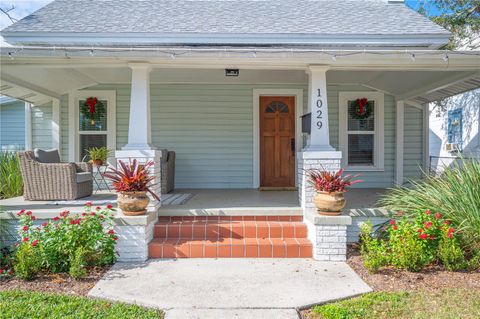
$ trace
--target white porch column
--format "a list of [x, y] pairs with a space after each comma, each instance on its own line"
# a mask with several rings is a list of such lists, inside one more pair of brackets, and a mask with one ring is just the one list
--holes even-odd
[[403, 184], [403, 180], [404, 174], [403, 170], [404, 164], [404, 114], [405, 104], [403, 100], [401, 100], [396, 102], [396, 159], [395, 166], [396, 164], [395, 173], [395, 185], [399, 186]]
[[[128, 133], [128, 143], [119, 150], [114, 153], [117, 161], [121, 160], [127, 163], [132, 160], [135, 159], [141, 163], [154, 162], [154, 166], [150, 168], [150, 173], [155, 177], [150, 188], [159, 198], [161, 195], [161, 151], [157, 150], [151, 144], [151, 128], [150, 105], [150, 76], [151, 64], [143, 62], [128, 63], [132, 71], [130, 109]], [[150, 203], [147, 211], [156, 213], [160, 205], [160, 201], [158, 201], [150, 195]]]
[[31, 108], [32, 110], [32, 104], [27, 102], [26, 101], [24, 106], [25, 110], [25, 150], [32, 150], [33, 145], [32, 144], [32, 113]]
[[307, 72], [309, 76], [309, 107], [311, 114], [311, 130], [310, 141], [307, 147], [297, 155], [298, 169], [298, 175], [299, 200], [303, 210], [304, 220], [308, 228], [308, 236], [313, 245], [313, 257], [318, 260], [335, 261], [346, 261], [347, 226], [351, 224], [351, 216], [339, 216], [335, 217], [318, 215], [313, 199], [316, 194], [315, 189], [308, 183], [308, 170], [321, 170], [336, 171], [341, 169], [342, 153], [336, 150], [330, 145], [326, 74], [328, 66], [309, 66]]
[[131, 87], [130, 110], [128, 136], [128, 143], [121, 149], [128, 150], [151, 150], [155, 148], [151, 146], [151, 130], [150, 107], [150, 76], [151, 66], [149, 63], [141, 62], [129, 63], [129, 65], [132, 71]]
[[328, 109], [326, 73], [329, 67], [323, 66], [310, 66], [307, 72], [309, 76], [309, 107], [311, 114], [311, 129], [310, 142], [307, 151], [334, 151], [334, 148], [330, 145], [329, 134]]

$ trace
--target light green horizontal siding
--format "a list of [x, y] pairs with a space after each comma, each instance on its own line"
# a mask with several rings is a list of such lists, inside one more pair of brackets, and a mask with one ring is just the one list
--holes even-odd
[[25, 103], [22, 101], [16, 101], [0, 105], [0, 149], [19, 150], [23, 150], [25, 146]]
[[[272, 85], [242, 84], [238, 85], [226, 84], [153, 84], [150, 91], [151, 95], [152, 143], [159, 148], [167, 148], [176, 152], [176, 188], [251, 188], [253, 184], [253, 89], [304, 89], [304, 104], [302, 108], [306, 109], [307, 97], [307, 86], [286, 84]], [[109, 90], [116, 90], [117, 98], [117, 148], [120, 148], [127, 143], [130, 98], [130, 85], [99, 85], [88, 89]]]
[[[352, 187], [363, 188], [381, 188], [393, 186], [395, 163], [395, 118], [396, 114], [394, 97], [386, 94], [384, 98], [384, 138], [385, 142], [384, 147], [384, 171], [366, 172], [361, 171], [353, 173], [361, 173], [361, 178], [364, 182], [355, 185]], [[368, 91], [370, 90], [360, 86], [348, 85], [327, 85], [327, 93], [329, 112], [329, 121], [330, 139], [331, 145], [338, 150], [339, 144], [339, 93], [342, 91]]]
[[420, 109], [406, 105], [405, 104], [404, 117], [404, 170], [404, 177], [405, 181], [412, 179], [417, 179], [421, 177], [422, 172], [420, 167], [421, 167], [423, 159], [423, 113]]
[[32, 121], [32, 148], [51, 149], [52, 147], [52, 102], [39, 106], [33, 106], [31, 111]]

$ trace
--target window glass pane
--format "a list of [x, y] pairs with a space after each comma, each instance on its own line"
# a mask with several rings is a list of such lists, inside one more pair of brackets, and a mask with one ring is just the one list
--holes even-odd
[[86, 99], [79, 101], [79, 131], [107, 131], [107, 100], [98, 100], [95, 106], [91, 106], [88, 104]]
[[374, 134], [363, 134], [359, 135], [353, 134], [348, 134], [348, 165], [374, 165]]
[[370, 115], [363, 119], [356, 118], [362, 116], [355, 115], [359, 113], [359, 108], [357, 105], [356, 101], [348, 101], [348, 131], [374, 131], [375, 127], [374, 126], [375, 118], [374, 114], [375, 108], [374, 101], [368, 101], [361, 114], [365, 114], [365, 109], [370, 110]]
[[85, 156], [87, 154], [86, 150], [93, 147], [106, 147], [107, 145], [107, 135], [105, 134], [80, 134], [80, 160], [82, 160]]

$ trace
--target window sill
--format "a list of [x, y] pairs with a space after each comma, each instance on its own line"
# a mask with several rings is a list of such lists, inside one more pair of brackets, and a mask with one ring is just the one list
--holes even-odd
[[375, 167], [357, 166], [348, 166], [344, 168], [344, 171], [349, 172], [383, 172], [386, 170], [382, 167]]

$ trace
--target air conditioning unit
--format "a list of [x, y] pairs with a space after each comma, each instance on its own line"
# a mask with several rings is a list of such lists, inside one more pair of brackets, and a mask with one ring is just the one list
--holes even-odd
[[446, 143], [445, 146], [445, 150], [451, 152], [453, 152], [460, 151], [460, 145], [457, 143]]

